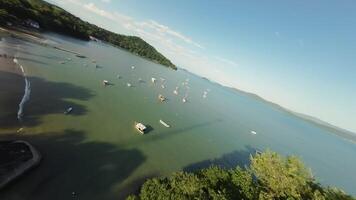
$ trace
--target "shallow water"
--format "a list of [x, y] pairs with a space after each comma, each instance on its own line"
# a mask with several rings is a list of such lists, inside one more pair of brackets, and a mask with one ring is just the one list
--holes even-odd
[[[243, 165], [247, 163], [249, 154], [258, 149], [268, 148], [283, 154], [295, 154], [300, 156], [311, 168], [320, 183], [334, 185], [356, 195], [356, 187], [356, 158], [356, 145], [310, 123], [252, 97], [208, 81], [183, 70], [174, 71], [108, 45], [92, 42], [84, 42], [56, 35], [47, 35], [51, 43], [73, 51], [79, 52], [89, 58], [79, 58], [70, 53], [26, 42], [19, 43], [10, 37], [1, 41], [3, 49], [18, 46], [16, 55], [19, 63], [24, 67], [31, 85], [31, 99], [26, 103], [23, 113], [23, 121], [24, 131], [16, 136], [30, 140], [44, 155], [44, 160], [38, 168], [5, 190], [1, 196], [11, 199], [66, 199], [70, 198], [91, 199], [115, 199], [135, 190], [138, 184], [147, 177], [165, 175], [178, 170], [190, 170], [206, 166], [212, 163], [227, 166]], [[140, 121], [151, 126], [151, 131], [142, 137], [133, 127], [135, 121]], [[8, 127], [3, 127], [2, 138], [11, 138]], [[168, 102], [160, 103], [157, 98], [159, 94], [166, 96]], [[168, 129], [158, 122], [161, 118], [172, 127]], [[67, 107], [73, 107], [73, 112], [69, 115], [63, 115]], [[114, 85], [103, 87], [102, 80], [107, 80]], [[173, 94], [174, 89], [179, 85], [179, 95]], [[161, 78], [165, 79], [165, 88], [161, 88]], [[157, 78], [157, 85], [151, 82], [152, 77]], [[182, 99], [187, 94], [187, 102], [183, 104]], [[206, 98], [203, 98], [204, 91], [209, 91]], [[100, 67], [96, 69], [93, 58]], [[127, 87], [127, 83], [131, 83], [133, 87]], [[250, 131], [257, 131], [256, 136]], [[9, 127], [15, 130], [20, 127]], [[117, 78], [118, 73], [122, 78]]]

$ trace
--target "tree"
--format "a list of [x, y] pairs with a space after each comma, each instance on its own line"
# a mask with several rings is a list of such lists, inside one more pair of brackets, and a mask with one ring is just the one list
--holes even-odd
[[252, 172], [256, 177], [259, 183], [260, 191], [260, 198], [265, 199], [286, 199], [289, 197], [295, 199], [303, 199], [303, 193], [307, 190], [309, 190], [309, 183], [313, 181], [310, 171], [306, 169], [303, 163], [296, 157], [292, 156], [285, 158], [274, 152], [266, 151], [265, 153], [259, 154], [251, 158], [251, 168]]
[[226, 170], [215, 166], [200, 170], [194, 173], [181, 172], [175, 173], [168, 177], [148, 179], [143, 185], [138, 196], [131, 195], [126, 199], [133, 200], [142, 200], [155, 199], [159, 200], [168, 199], [177, 199], [228, 200], [232, 199], [259, 200], [297, 200], [301, 199], [320, 200], [355, 200], [354, 198], [335, 188], [324, 188], [314, 180], [310, 172], [296, 156], [283, 157], [275, 152], [267, 151], [251, 157], [251, 163], [249, 167], [243, 168], [237, 167], [233, 169]]

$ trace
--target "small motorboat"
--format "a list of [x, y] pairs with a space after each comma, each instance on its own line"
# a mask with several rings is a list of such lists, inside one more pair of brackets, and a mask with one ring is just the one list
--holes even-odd
[[109, 81], [105, 80], [102, 81], [104, 82], [102, 82], [104, 86], [105, 86], [109, 85]]
[[179, 87], [176, 87], [174, 91], [172, 92], [176, 95], [178, 95], [178, 91]]
[[135, 127], [142, 135], [146, 133], [147, 132], [147, 128], [144, 124], [139, 122], [135, 122]]
[[131, 66], [131, 69], [135, 69], [135, 66]]
[[257, 133], [256, 131], [251, 131], [250, 133], [254, 135], [258, 134]]
[[86, 56], [80, 54], [76, 54], [76, 57], [82, 58], [86, 58]]
[[20, 127], [17, 131], [17, 133], [19, 133], [23, 130], [23, 126], [21, 129]]
[[165, 85], [162, 84], [161, 87], [163, 90], [165, 87]]
[[207, 91], [204, 91], [203, 96], [203, 98], [206, 98], [208, 93]]
[[186, 103], [187, 101], [186, 97], [185, 96], [182, 100], [183, 103]]
[[69, 109], [68, 107], [64, 113], [65, 114], [67, 115], [68, 114], [72, 112], [73, 108], [71, 107], [69, 107]]
[[156, 78], [151, 77], [153, 78], [151, 78], [152, 83], [156, 83]]
[[165, 122], [164, 121], [160, 119], [159, 122], [164, 126], [168, 128], [170, 128], [170, 125]]
[[127, 87], [131, 87], [133, 85], [131, 83], [127, 83]]
[[163, 95], [159, 94], [158, 97], [158, 99], [162, 102], [166, 100], [166, 99]]

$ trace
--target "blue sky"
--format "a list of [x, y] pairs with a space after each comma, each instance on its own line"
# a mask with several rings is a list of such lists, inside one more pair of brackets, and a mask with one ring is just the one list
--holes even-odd
[[222, 1], [184, 0], [178, 1], [152, 0], [148, 1], [128, 0], [49, 0], [85, 20], [115, 32], [140, 36], [155, 47], [166, 56], [179, 66], [223, 84], [257, 94], [268, 100], [272, 101], [292, 110], [314, 116], [338, 126], [356, 132], [356, 2], [351, 0], [316, 1]]

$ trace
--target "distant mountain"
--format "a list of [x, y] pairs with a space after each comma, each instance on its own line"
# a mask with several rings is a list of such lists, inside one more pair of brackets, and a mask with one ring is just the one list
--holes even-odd
[[232, 90], [237, 91], [245, 95], [253, 98], [257, 100], [262, 101], [273, 106], [275, 108], [293, 115], [303, 120], [328, 131], [343, 138], [353, 142], [354, 143], [356, 143], [356, 133], [349, 131], [331, 124], [327, 122], [321, 120], [315, 117], [300, 113], [293, 111], [283, 107], [278, 104], [269, 101], [253, 93], [246, 92], [235, 88], [229, 87]]
[[175, 65], [170, 60], [165, 57], [149, 44], [139, 37], [133, 36], [128, 36], [114, 33], [84, 21], [61, 8], [41, 0], [0, 0], [0, 25], [4, 26], [8, 25], [17, 26], [25, 26], [46, 31], [52, 31], [72, 36], [81, 39], [88, 40], [91, 38], [95, 38], [127, 50], [135, 54], [162, 65], [167, 66], [173, 69], [177, 69]]

